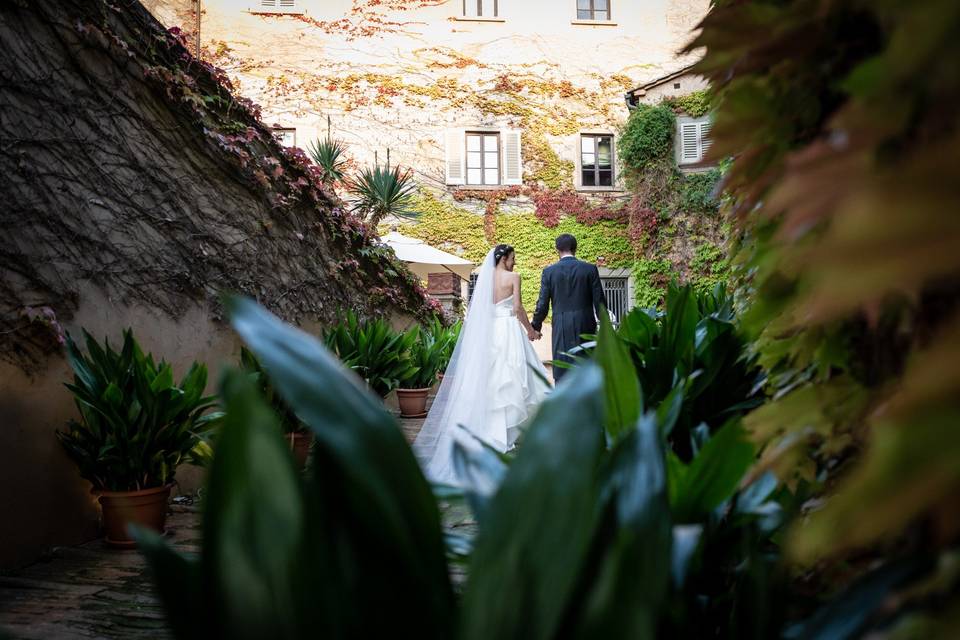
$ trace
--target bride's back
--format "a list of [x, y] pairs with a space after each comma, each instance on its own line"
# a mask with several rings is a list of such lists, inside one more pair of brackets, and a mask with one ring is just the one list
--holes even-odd
[[513, 292], [515, 275], [511, 272], [503, 269], [496, 269], [494, 273], [494, 303], [501, 302], [510, 296]]

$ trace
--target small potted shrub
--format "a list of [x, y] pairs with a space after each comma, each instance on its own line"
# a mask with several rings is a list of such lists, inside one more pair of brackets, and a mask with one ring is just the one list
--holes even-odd
[[429, 330], [441, 351], [441, 358], [437, 379], [441, 381], [451, 359], [458, 340], [462, 326], [462, 322], [458, 321], [449, 326], [444, 326], [442, 322], [436, 317], [429, 326]]
[[84, 330], [84, 337], [89, 356], [85, 356], [68, 335], [66, 343], [68, 359], [74, 373], [74, 381], [65, 385], [73, 394], [81, 419], [69, 421], [67, 430], [56, 434], [67, 453], [78, 466], [81, 476], [91, 482], [101, 504], [107, 544], [119, 547], [133, 547], [135, 542], [127, 535], [127, 524], [134, 523], [158, 531], [164, 530], [169, 495], [177, 468], [183, 462], [200, 462], [209, 459], [210, 449], [206, 439], [220, 414], [203, 415], [216, 401], [203, 395], [207, 379], [206, 367], [195, 362], [177, 385], [171, 366], [165, 362], [155, 363], [151, 354], [144, 355], [129, 329], [124, 332], [122, 351], [116, 353], [105, 339], [103, 348]]
[[423, 331], [416, 327], [407, 332], [414, 336], [410, 349], [410, 357], [413, 367], [408, 375], [401, 380], [401, 387], [397, 389], [397, 393], [401, 416], [411, 418], [423, 417], [427, 414], [426, 405], [429, 391], [436, 383], [446, 349], [446, 336], [440, 341], [436, 340], [433, 333], [429, 331]]
[[361, 321], [354, 312], [350, 311], [338, 323], [327, 330], [324, 335], [325, 345], [340, 358], [342, 363], [363, 378], [372, 391], [383, 398], [400, 386], [400, 381], [408, 378], [414, 373], [410, 350], [417, 337], [413, 332], [396, 332], [383, 318]]
[[283, 434], [288, 441], [298, 469], [304, 470], [313, 440], [313, 435], [277, 393], [270, 382], [267, 374], [253, 353], [245, 347], [241, 347], [241, 365], [255, 380], [262, 394], [269, 404], [278, 418]]

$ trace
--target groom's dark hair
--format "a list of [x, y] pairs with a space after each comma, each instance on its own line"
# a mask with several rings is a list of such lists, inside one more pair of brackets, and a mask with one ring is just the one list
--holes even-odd
[[558, 252], [564, 252], [575, 253], [577, 248], [577, 240], [572, 234], [562, 234], [556, 238], [555, 246]]

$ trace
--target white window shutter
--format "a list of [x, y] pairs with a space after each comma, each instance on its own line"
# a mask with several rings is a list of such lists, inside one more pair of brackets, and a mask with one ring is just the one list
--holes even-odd
[[463, 129], [447, 129], [444, 135], [446, 184], [451, 185], [461, 185], [465, 183], [464, 150], [465, 142]]
[[700, 147], [701, 151], [700, 156], [701, 161], [705, 157], [712, 142], [710, 135], [711, 127], [711, 122], [708, 119], [700, 124]]
[[275, 8], [277, 5], [277, 0], [260, 0], [260, 6], [264, 8]]
[[698, 123], [683, 123], [681, 126], [681, 163], [691, 163], [699, 161], [701, 157], [699, 146], [699, 127]]
[[522, 185], [522, 179], [521, 130], [506, 130], [503, 135], [503, 148], [502, 152], [503, 158], [503, 184], [508, 185]]

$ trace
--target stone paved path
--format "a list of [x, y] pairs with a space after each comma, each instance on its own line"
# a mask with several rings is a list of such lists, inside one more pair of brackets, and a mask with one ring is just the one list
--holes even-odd
[[[107, 548], [100, 539], [77, 547], [58, 548], [46, 558], [22, 570], [0, 574], [0, 637], [35, 640], [90, 639], [130, 640], [171, 638], [164, 621], [162, 608], [155, 596], [142, 556], [136, 551], [117, 551]], [[176, 549], [187, 552], [198, 552], [201, 540], [199, 508], [174, 504], [168, 522], [168, 535]], [[473, 527], [469, 515], [463, 509], [444, 508], [445, 526], [456, 528]], [[405, 435], [411, 443], [419, 430], [422, 420], [400, 420]], [[452, 568], [454, 582], [461, 583], [464, 576], [460, 568]]]

